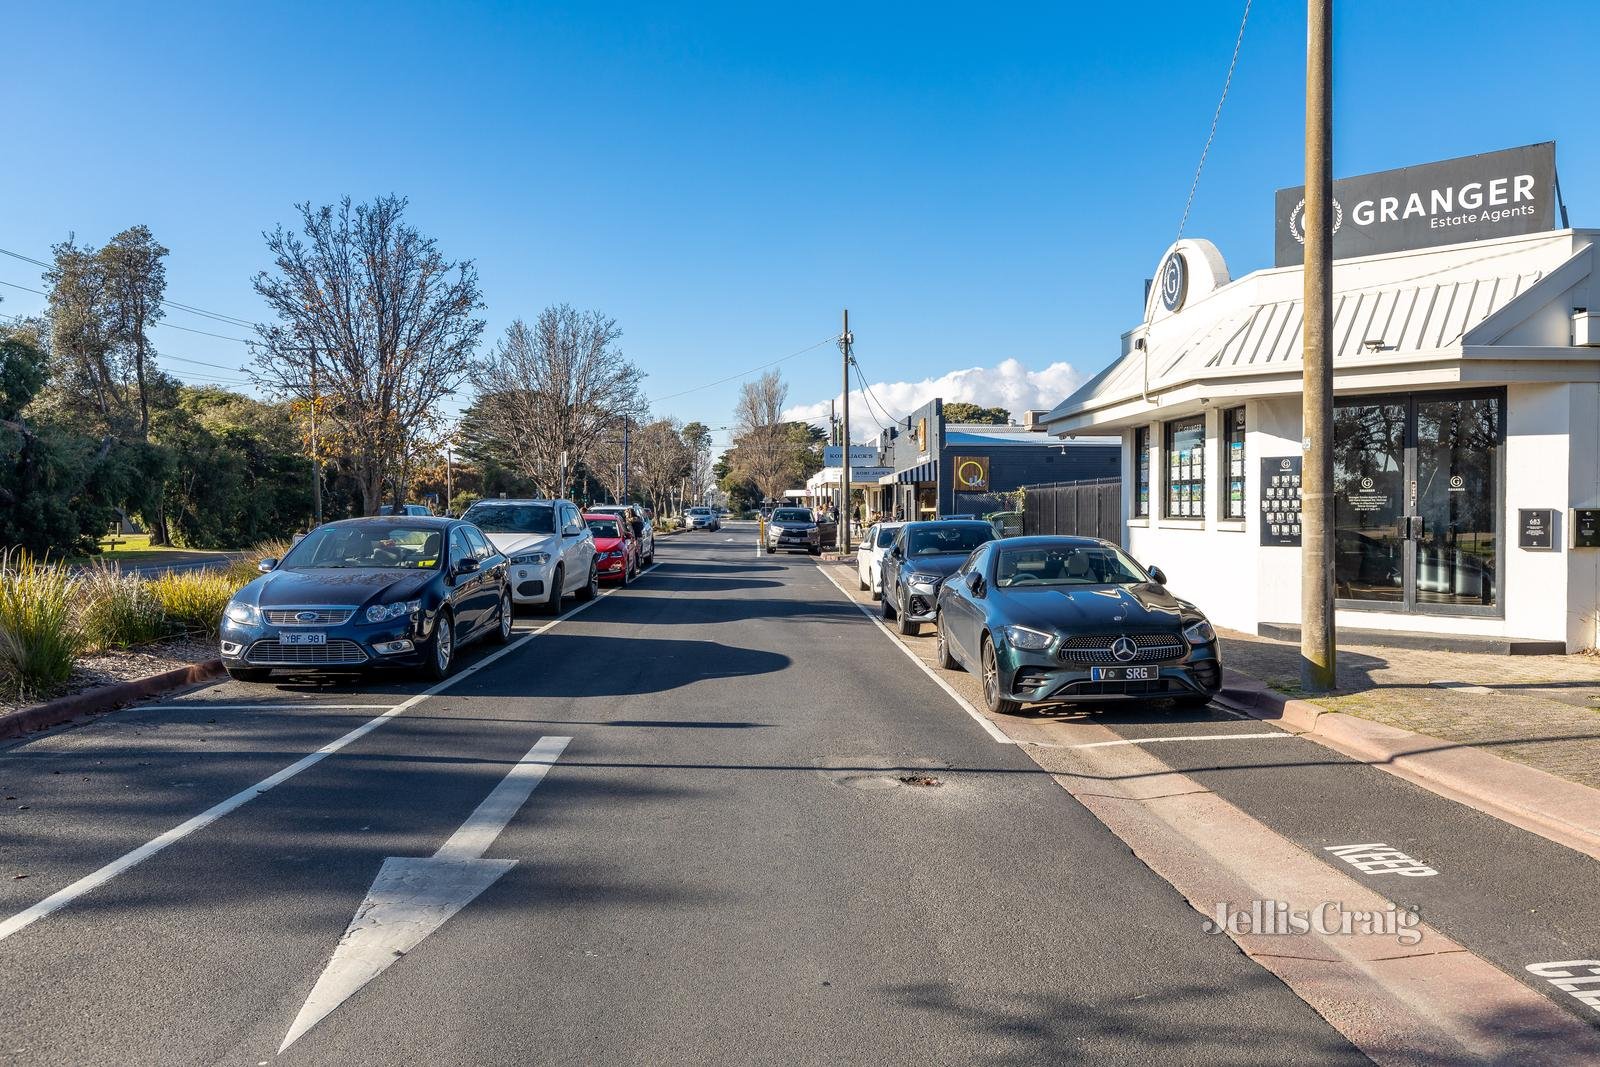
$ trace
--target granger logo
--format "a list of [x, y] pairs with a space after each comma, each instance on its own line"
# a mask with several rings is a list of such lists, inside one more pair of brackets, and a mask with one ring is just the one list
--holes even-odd
[[[1303, 245], [1305, 240], [1304, 225], [1305, 200], [1302, 198], [1291, 212], [1288, 221], [1289, 231], [1296, 242]], [[1335, 198], [1331, 198], [1333, 214], [1333, 223], [1331, 233], [1337, 233], [1342, 226], [1343, 216], [1342, 204]]]
[[1167, 258], [1163, 264], [1160, 273], [1160, 293], [1163, 307], [1170, 312], [1175, 312], [1183, 306], [1187, 294], [1188, 274], [1186, 259], [1181, 253], [1174, 251]]

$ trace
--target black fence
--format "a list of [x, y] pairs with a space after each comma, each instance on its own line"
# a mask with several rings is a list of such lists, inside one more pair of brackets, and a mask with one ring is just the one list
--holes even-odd
[[1097, 537], [1121, 545], [1123, 516], [1120, 478], [1103, 480], [1053, 484], [1024, 487], [1023, 526], [1026, 535], [1065, 535]]

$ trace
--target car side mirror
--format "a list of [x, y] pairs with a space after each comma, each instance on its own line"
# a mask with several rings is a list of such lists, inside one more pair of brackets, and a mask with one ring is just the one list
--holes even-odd
[[582, 528], [578, 524], [572, 523], [568, 523], [563, 530], [564, 537], [573, 537], [580, 536]]
[[976, 596], [982, 597], [984, 594], [984, 581], [982, 575], [975, 571], [968, 574], [966, 583], [970, 591]]
[[1154, 566], [1149, 566], [1147, 570], [1151, 578], [1156, 584], [1164, 586], [1167, 584], [1167, 578], [1163, 571], [1158, 567]]
[[273, 570], [279, 562], [277, 558], [268, 557], [258, 561], [257, 568], [260, 573], [267, 573]]
[[480, 561], [474, 557], [468, 557], [458, 560], [455, 566], [455, 574], [469, 574], [480, 570]]

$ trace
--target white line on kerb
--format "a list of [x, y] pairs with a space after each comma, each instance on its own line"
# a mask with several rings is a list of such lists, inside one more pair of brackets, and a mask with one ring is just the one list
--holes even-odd
[[393, 705], [366, 703], [311, 703], [281, 702], [272, 704], [223, 704], [189, 703], [142, 706], [131, 710], [146, 711], [173, 711], [196, 710], [234, 711], [283, 710], [353, 710], [366, 709], [376, 711], [388, 710]]
[[929, 667], [910, 649], [896, 638], [886, 625], [853, 597], [822, 565], [818, 564], [817, 569], [871, 622], [888, 637], [892, 645], [903, 653], [979, 724], [992, 739], [1001, 744], [1017, 744], [1014, 740], [1001, 731], [993, 722], [983, 715], [949, 684]]
[[[0, 941], [99, 887], [171, 845], [194, 833], [341, 750], [394, 718], [489, 666], [560, 623], [582, 612], [618, 590], [614, 588], [602, 592], [593, 600], [580, 604], [508, 645], [424, 691], [415, 695], [272, 775], [224, 800], [29, 907], [0, 922]], [[640, 575], [655, 569], [653, 564]]]

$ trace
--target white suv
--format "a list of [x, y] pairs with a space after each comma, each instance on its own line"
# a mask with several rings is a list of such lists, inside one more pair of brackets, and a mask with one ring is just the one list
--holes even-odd
[[573, 595], [590, 600], [598, 590], [594, 538], [576, 506], [569, 500], [529, 499], [520, 500], [488, 499], [475, 502], [461, 518], [476, 525], [510, 562], [509, 580], [515, 605], [534, 605], [549, 615], [559, 613], [563, 597]]
[[686, 525], [689, 530], [704, 529], [713, 531], [720, 530], [720, 518], [714, 510], [708, 507], [692, 507], [686, 510]]
[[906, 523], [902, 522], [880, 522], [870, 527], [862, 539], [857, 551], [858, 582], [862, 590], [870, 590], [873, 601], [881, 600], [882, 592], [882, 557], [894, 540], [896, 532]]

